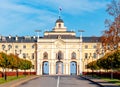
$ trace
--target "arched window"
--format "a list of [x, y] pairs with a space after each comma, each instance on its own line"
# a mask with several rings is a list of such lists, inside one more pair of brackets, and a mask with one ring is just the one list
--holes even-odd
[[71, 57], [72, 59], [76, 59], [76, 53], [74, 51], [71, 55]]
[[63, 59], [63, 53], [60, 51], [59, 50], [57, 57], [58, 61], [59, 60]]
[[49, 53], [45, 52], [43, 54], [43, 59], [48, 59], [48, 54]]
[[36, 48], [35, 47], [35, 45], [32, 45], [32, 49]]
[[4, 50], [6, 46], [4, 45], [2, 45], [2, 49]]
[[8, 46], [9, 51], [12, 47], [12, 45], [8, 45]]
[[61, 24], [57, 25], [60, 27], [58, 28], [61, 28]]

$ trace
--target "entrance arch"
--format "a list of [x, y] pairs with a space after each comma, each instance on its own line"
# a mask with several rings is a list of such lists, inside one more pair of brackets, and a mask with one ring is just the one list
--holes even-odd
[[59, 61], [57, 62], [56, 63], [56, 74], [60, 74], [59, 75], [63, 74], [63, 62]]
[[44, 63], [43, 61], [43, 75], [49, 75], [49, 62], [45, 61]]
[[77, 63], [75, 61], [71, 61], [73, 62], [70, 62], [70, 75], [77, 75]]

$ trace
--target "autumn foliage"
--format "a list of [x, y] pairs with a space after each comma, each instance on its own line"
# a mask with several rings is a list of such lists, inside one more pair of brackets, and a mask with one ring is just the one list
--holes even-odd
[[115, 70], [119, 70], [120, 68], [120, 50], [116, 50], [111, 52], [104, 54], [106, 55], [101, 58], [95, 61], [91, 62], [87, 65], [87, 69], [88, 68], [95, 70], [99, 69], [110, 70], [111, 68]]
[[0, 55], [0, 67], [14, 69], [22, 69], [20, 70], [25, 69], [26, 69], [26, 70], [31, 68], [32, 66], [32, 65], [31, 61], [24, 59], [19, 58], [17, 55], [11, 54], [7, 55], [6, 53], [1, 52]]

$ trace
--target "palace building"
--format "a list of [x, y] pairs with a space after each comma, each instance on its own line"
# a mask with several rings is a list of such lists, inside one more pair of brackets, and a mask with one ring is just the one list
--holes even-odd
[[11, 53], [18, 54], [19, 57], [21, 58], [25, 58], [31, 61], [33, 65], [31, 71], [36, 72], [37, 75], [47, 75], [45, 74], [52, 75], [78, 75], [83, 73], [84, 72], [91, 71], [85, 67], [90, 62], [96, 60], [102, 56], [103, 56], [102, 50], [101, 47], [100, 38], [98, 37], [82, 37], [82, 33], [80, 36], [81, 37], [77, 37], [75, 32], [73, 31], [69, 31], [68, 32], [67, 27], [64, 26], [64, 21], [60, 18], [58, 18], [55, 23], [55, 27], [51, 30], [53, 31], [45, 31], [43, 37], [35, 36], [25, 36], [21, 37], [17, 36], [14, 37], [10, 36], [0, 36], [0, 51], [6, 52], [7, 54]]

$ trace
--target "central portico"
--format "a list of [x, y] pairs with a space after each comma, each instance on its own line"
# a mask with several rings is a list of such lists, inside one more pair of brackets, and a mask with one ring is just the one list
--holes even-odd
[[37, 42], [37, 71], [37, 75], [47, 75], [45, 74], [54, 75], [70, 75], [72, 74], [79, 75], [82, 69], [80, 68], [82, 64], [80, 64], [80, 38], [76, 37], [76, 36], [75, 32], [71, 31], [67, 31], [67, 29], [64, 25], [64, 21], [63, 20], [59, 18], [55, 23], [55, 26], [52, 31], [48, 31], [44, 32], [44, 37], [39, 38]]

